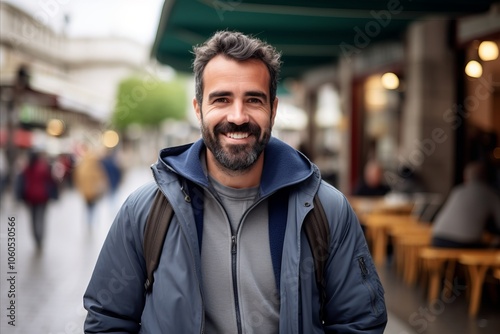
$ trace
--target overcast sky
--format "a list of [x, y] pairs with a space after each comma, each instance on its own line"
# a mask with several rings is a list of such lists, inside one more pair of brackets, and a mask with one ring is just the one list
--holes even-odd
[[24, 9], [42, 21], [44, 21], [57, 31], [62, 31], [65, 15], [69, 16], [69, 23], [66, 30], [68, 35], [78, 37], [109, 36], [122, 36], [131, 38], [144, 44], [151, 44], [155, 36], [164, 0], [2, 0]]

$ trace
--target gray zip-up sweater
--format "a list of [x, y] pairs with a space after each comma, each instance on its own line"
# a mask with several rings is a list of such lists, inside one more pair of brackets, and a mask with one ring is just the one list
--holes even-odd
[[[203, 333], [205, 326], [205, 301], [202, 281], [200, 247], [202, 243], [203, 227], [199, 218], [203, 210], [203, 200], [200, 194], [211, 189], [198, 158], [205, 147], [201, 140], [196, 143], [163, 150], [157, 163], [152, 167], [156, 183], [147, 184], [130, 195], [117, 215], [102, 249], [84, 298], [84, 305], [88, 312], [85, 327], [85, 333]], [[277, 287], [280, 291], [279, 334], [316, 333], [383, 333], [387, 320], [383, 290], [358, 221], [348, 202], [339, 191], [321, 180], [318, 168], [297, 151], [273, 137], [265, 150], [264, 170], [259, 191], [260, 200], [269, 199], [281, 189], [287, 188], [289, 194], [285, 220], [275, 219], [281, 215], [270, 216], [269, 240]], [[168, 231], [151, 293], [145, 295], [144, 286], [146, 271], [143, 250], [144, 224], [158, 186], [173, 205], [175, 213]], [[318, 193], [328, 218], [330, 230], [329, 256], [325, 270], [326, 296], [324, 308], [324, 321], [320, 320], [320, 300], [315, 278], [311, 251], [302, 227], [305, 215], [312, 209], [313, 196]], [[195, 185], [195, 191], [191, 190], [191, 202], [186, 201], [189, 184]]]

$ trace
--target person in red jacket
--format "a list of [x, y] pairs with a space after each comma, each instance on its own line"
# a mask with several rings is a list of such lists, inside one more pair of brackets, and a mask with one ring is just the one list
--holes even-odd
[[47, 205], [51, 197], [51, 192], [55, 186], [55, 183], [51, 171], [51, 167], [45, 156], [39, 152], [32, 152], [30, 155], [28, 164], [22, 173], [23, 185], [24, 189], [23, 198], [25, 202], [29, 207], [31, 218], [33, 235], [36, 243], [37, 249], [41, 250], [42, 246], [45, 226], [45, 217]]

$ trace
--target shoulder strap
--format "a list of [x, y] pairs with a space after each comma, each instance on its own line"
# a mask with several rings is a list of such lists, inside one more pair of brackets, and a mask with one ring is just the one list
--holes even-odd
[[174, 213], [171, 205], [167, 199], [158, 188], [155, 197], [147, 218], [144, 235], [143, 245], [143, 249], [147, 272], [147, 278], [144, 285], [146, 294], [151, 291], [154, 279], [153, 274], [158, 265], [164, 242], [171, 219]]
[[316, 281], [320, 295], [321, 307], [321, 314], [323, 314], [323, 307], [326, 297], [326, 289], [324, 277], [324, 270], [329, 254], [329, 244], [330, 234], [328, 222], [324, 209], [317, 194], [314, 196], [314, 207], [306, 217], [303, 225], [314, 259], [315, 273]]

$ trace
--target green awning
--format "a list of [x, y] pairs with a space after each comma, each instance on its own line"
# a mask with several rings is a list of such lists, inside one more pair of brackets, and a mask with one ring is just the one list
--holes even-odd
[[409, 23], [416, 20], [430, 20], [459, 17], [488, 11], [495, 1], [489, 0], [341, 0], [334, 1], [320, 0], [299, 1], [295, 0], [266, 1], [262, 0], [238, 0], [234, 1], [216, 0], [166, 0], [151, 55], [161, 63], [168, 65], [181, 72], [191, 72], [192, 46], [203, 42], [217, 30], [235, 30], [254, 35], [270, 43], [282, 52], [283, 62], [282, 77], [299, 76], [311, 68], [335, 63], [341, 55], [349, 56], [363, 50], [374, 43], [386, 41], [400, 41]]

